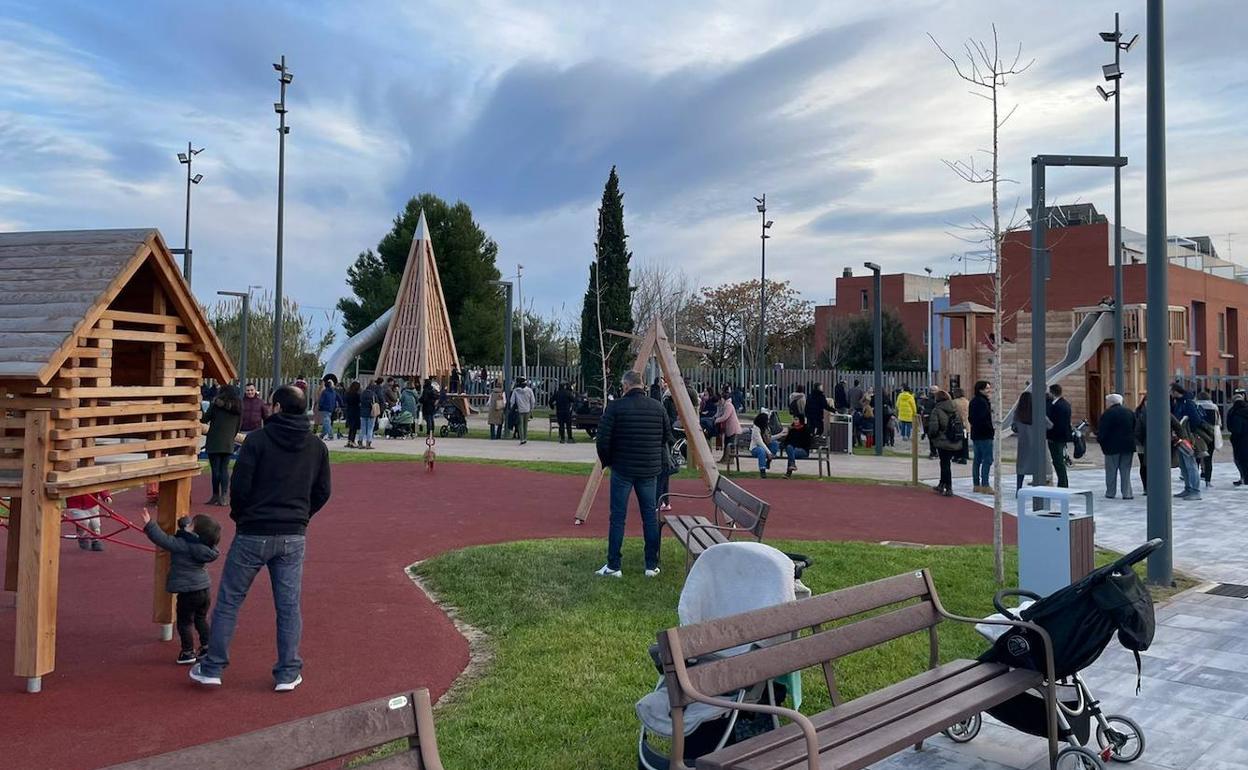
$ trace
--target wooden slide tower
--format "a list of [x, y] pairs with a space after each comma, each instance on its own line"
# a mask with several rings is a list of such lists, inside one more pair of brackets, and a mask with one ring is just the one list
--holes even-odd
[[393, 315], [386, 331], [376, 369], [377, 375], [405, 378], [418, 384], [431, 376], [445, 385], [451, 371], [459, 361], [426, 219], [422, 209], [396, 297]]

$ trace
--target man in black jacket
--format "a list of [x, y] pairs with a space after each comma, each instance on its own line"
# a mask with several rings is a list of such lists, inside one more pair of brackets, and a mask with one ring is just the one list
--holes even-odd
[[555, 410], [558, 426], [560, 443], [575, 443], [573, 436], [573, 414], [576, 401], [576, 395], [567, 382], [561, 382], [551, 401]]
[[992, 386], [988, 381], [980, 380], [975, 383], [975, 393], [968, 406], [968, 417], [971, 442], [974, 450], [973, 471], [973, 488], [976, 493], [992, 495], [994, 491], [990, 481], [990, 472], [993, 460], [995, 433], [991, 404]]
[[830, 409], [826, 395], [823, 391], [822, 384], [818, 382], [814, 382], [805, 403], [805, 422], [811, 432], [815, 437], [824, 434], [824, 416]]
[[625, 372], [621, 381], [624, 396], [608, 403], [597, 429], [596, 448], [602, 467], [611, 469], [610, 486], [610, 518], [607, 563], [595, 573], [605, 577], [621, 577], [621, 554], [629, 495], [635, 492], [641, 512], [645, 545], [645, 575], [652, 578], [659, 574], [660, 533], [656, 510], [656, 489], [658, 477], [664, 470], [663, 455], [673, 439], [670, 423], [662, 405], [647, 396], [639, 374], [631, 370]]
[[1135, 414], [1123, 405], [1123, 397], [1115, 392], [1106, 396], [1107, 408], [1101, 416], [1097, 428], [1097, 439], [1103, 453], [1105, 462], [1106, 497], [1113, 500], [1116, 490], [1120, 486], [1123, 500], [1133, 498], [1130, 476], [1135, 450]]
[[1055, 470], [1058, 487], [1069, 487], [1065, 457], [1065, 445], [1073, 440], [1070, 405], [1062, 396], [1062, 387], [1055, 383], [1049, 387], [1049, 401], [1047, 407], [1047, 416], [1052, 426], [1047, 431], [1046, 437], [1051, 458]]
[[262, 430], [251, 433], [243, 444], [231, 478], [230, 516], [237, 526], [221, 576], [212, 621], [213, 632], [206, 657], [189, 671], [191, 679], [205, 685], [221, 685], [221, 674], [229, 662], [229, 646], [236, 627], [238, 612], [257, 573], [263, 568], [268, 568], [277, 618], [278, 661], [273, 670], [276, 692], [292, 691], [302, 682], [299, 649], [302, 627], [300, 602], [306, 528], [311, 517], [325, 505], [331, 493], [328, 453], [324, 443], [311, 437], [303, 392], [284, 385], [273, 392], [273, 414]]

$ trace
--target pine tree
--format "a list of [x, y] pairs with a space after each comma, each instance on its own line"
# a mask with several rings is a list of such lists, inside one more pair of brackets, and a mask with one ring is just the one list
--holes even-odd
[[623, 205], [617, 172], [613, 165], [605, 186], [598, 214], [598, 225], [594, 262], [590, 264], [589, 281], [584, 300], [581, 321], [580, 360], [582, 385], [589, 394], [601, 396], [604, 392], [604, 375], [607, 387], [629, 366], [629, 348], [625, 339], [606, 334], [607, 330], [634, 332], [631, 303], [630, 267], [631, 253], [627, 249], [623, 218]]

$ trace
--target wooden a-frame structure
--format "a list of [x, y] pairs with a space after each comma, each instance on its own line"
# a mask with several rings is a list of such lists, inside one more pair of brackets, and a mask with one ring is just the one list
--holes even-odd
[[[674, 354], [674, 348], [706, 353], [705, 349], [670, 343], [660, 319], [656, 317], [650, 329], [642, 336], [608, 330], [612, 335], [641, 340], [632, 370], [642, 373], [651, 356], [655, 357], [663, 377], [667, 380], [680, 422], [684, 427], [691, 463], [697, 467], [709, 490], [714, 488], [719, 472], [709, 444], [700, 427], [697, 408], [688, 398], [688, 391]], [[604, 476], [604, 470], [600, 461], [596, 460], [577, 507], [574, 524], [581, 525], [587, 518]]]
[[[0, 233], [0, 496], [10, 499], [4, 589], [17, 592], [15, 628], [15, 673], [26, 678], [28, 691], [37, 691], [55, 663], [57, 600], [62, 521], [60, 501], [69, 496], [158, 483], [157, 523], [171, 535], [179, 518], [190, 513], [191, 481], [202, 472], [197, 458], [202, 432], [199, 385], [205, 377], [228, 383], [235, 377], [234, 367], [157, 230], [149, 229]], [[153, 619], [171, 639], [174, 616], [173, 596], [164, 590], [170, 554], [157, 551], [153, 579]]]
[[396, 298], [394, 312], [386, 331], [376, 369], [377, 376], [400, 377], [420, 383], [430, 376], [446, 383], [452, 368], [457, 367], [459, 361], [425, 213], [421, 210]]

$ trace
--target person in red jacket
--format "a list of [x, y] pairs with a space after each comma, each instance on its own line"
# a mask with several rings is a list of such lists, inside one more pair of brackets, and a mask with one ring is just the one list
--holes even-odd
[[69, 520], [80, 523], [75, 527], [78, 545], [81, 550], [104, 551], [104, 542], [99, 537], [101, 533], [100, 515], [100, 501], [110, 505], [112, 501], [110, 490], [101, 490], [91, 494], [81, 494], [68, 497], [65, 502], [65, 515]]

